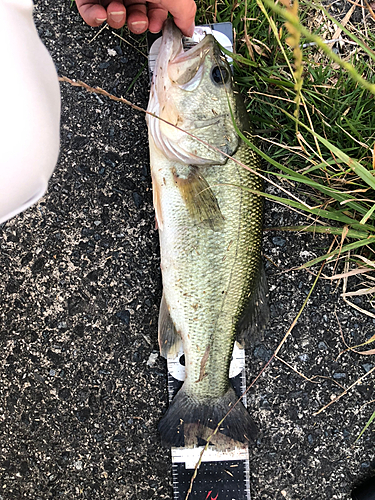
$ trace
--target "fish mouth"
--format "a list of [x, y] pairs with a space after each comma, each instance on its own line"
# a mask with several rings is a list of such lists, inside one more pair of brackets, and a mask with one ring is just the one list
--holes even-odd
[[209, 53], [217, 59], [220, 57], [220, 51], [212, 34], [208, 34], [201, 28], [197, 27], [194, 32], [193, 37], [185, 37], [176, 26], [172, 19], [167, 19], [164, 25], [163, 30], [162, 44], [159, 55], [161, 61], [167, 61], [167, 64], [161, 65], [157, 69], [160, 73], [164, 73], [164, 77], [177, 84], [184, 90], [194, 90], [198, 86], [202, 76], [204, 68], [204, 62]]
[[184, 36], [183, 38], [182, 36], [182, 44], [184, 52], [186, 52], [190, 50], [192, 48], [196, 46], [199, 42], [195, 41], [193, 38]]
[[214, 44], [215, 40], [212, 34], [207, 34], [203, 31], [196, 28], [193, 37], [187, 37], [183, 35], [172, 19], [168, 18], [165, 22], [163, 28], [163, 37], [161, 51], [165, 52], [165, 55], [170, 63], [178, 62], [179, 63], [196, 56], [200, 55], [201, 59], [209, 51]]

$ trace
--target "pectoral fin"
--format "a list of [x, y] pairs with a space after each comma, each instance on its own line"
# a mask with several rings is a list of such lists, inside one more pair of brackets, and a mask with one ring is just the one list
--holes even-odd
[[177, 355], [180, 349], [181, 343], [181, 336], [178, 334], [171, 318], [165, 298], [163, 294], [160, 306], [158, 328], [158, 333], [160, 352], [163, 357], [166, 358], [169, 356], [173, 357]]
[[190, 166], [187, 175], [181, 175], [174, 169], [173, 174], [175, 183], [178, 187], [185, 202], [188, 210], [191, 216], [197, 223], [206, 225], [214, 231], [218, 231], [222, 228], [224, 219], [216, 198], [211, 188], [197, 166]]

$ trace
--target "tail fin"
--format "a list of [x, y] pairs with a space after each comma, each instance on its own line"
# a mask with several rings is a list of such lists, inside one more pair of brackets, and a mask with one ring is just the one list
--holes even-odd
[[183, 385], [172, 401], [166, 413], [160, 422], [158, 427], [161, 434], [162, 444], [169, 447], [193, 446], [199, 444], [198, 439], [206, 441], [229, 410], [233, 408], [222, 423], [216, 436], [210, 442], [221, 449], [232, 447], [236, 444], [232, 440], [243, 443], [254, 440], [258, 432], [257, 427], [241, 401], [236, 404], [238, 398], [231, 386], [222, 398], [214, 399], [207, 399], [201, 400], [186, 393]]

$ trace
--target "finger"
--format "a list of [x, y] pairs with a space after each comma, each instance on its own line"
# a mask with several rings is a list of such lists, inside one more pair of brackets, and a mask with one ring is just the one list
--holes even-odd
[[114, 29], [118, 29], [124, 26], [126, 19], [126, 9], [122, 0], [113, 0], [108, 3], [107, 10], [107, 14], [108, 16], [107, 21], [110, 27]]
[[129, 28], [133, 33], [138, 34], [145, 32], [147, 29], [149, 24], [149, 20], [147, 15], [147, 11], [146, 0], [126, 0], [127, 18], [127, 24]]
[[174, 19], [175, 24], [179, 27], [183, 34], [187, 36], [192, 36], [194, 31], [194, 22], [196, 10], [196, 5], [194, 0], [149, 0], [149, 3], [158, 4], [160, 8], [164, 9], [171, 13]]
[[100, 0], [76, 0], [76, 4], [79, 12], [84, 21], [90, 26], [95, 27], [100, 25], [107, 20], [107, 13], [105, 8], [100, 5]]
[[168, 15], [168, 11], [157, 4], [150, 4], [148, 8], [149, 26], [149, 31], [152, 33], [158, 33], [162, 29], [164, 21], [165, 21]]

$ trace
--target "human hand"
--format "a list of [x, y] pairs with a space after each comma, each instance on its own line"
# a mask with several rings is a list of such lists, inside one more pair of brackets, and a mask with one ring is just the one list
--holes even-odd
[[159, 32], [169, 12], [171, 13], [174, 18], [175, 23], [181, 30], [184, 35], [188, 36], [192, 36], [194, 29], [194, 22], [196, 7], [194, 0], [150, 0], [146, 2], [146, 0], [76, 0], [77, 7], [82, 17], [87, 24], [94, 27], [100, 26], [103, 22], [107, 21], [110, 26], [115, 29], [123, 27], [126, 21], [129, 28], [133, 33], [138, 34], [145, 32], [148, 28], [153, 33]]

